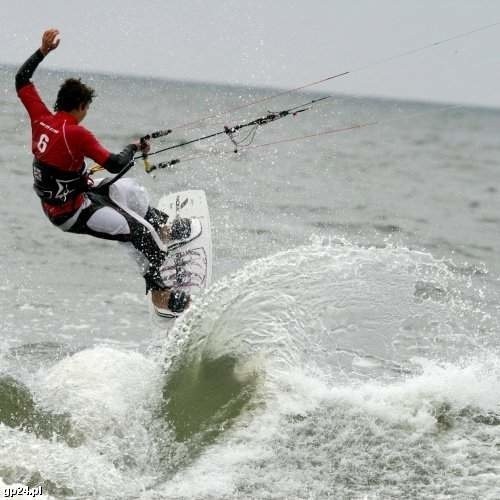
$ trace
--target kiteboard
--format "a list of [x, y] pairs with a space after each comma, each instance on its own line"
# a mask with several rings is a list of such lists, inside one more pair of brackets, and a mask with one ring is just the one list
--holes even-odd
[[[174, 241], [170, 244], [165, 242], [167, 249], [167, 257], [161, 269], [161, 273], [165, 282], [173, 288], [182, 290], [194, 296], [210, 285], [212, 273], [212, 247], [209, 211], [205, 193], [203, 190], [189, 190], [165, 195], [160, 199], [157, 208], [168, 215], [170, 224], [176, 217], [195, 218], [201, 222], [201, 232], [185, 242], [179, 243]], [[150, 302], [153, 310], [157, 316], [169, 320], [175, 319], [180, 314], [171, 311], [170, 309], [156, 306], [150, 296]]]

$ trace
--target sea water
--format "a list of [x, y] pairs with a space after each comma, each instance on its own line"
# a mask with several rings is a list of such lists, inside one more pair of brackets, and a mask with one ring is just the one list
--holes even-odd
[[[141, 277], [121, 244], [60, 232], [45, 219], [32, 188], [29, 119], [14, 95], [14, 68], [4, 67], [0, 72], [2, 140], [0, 178], [3, 211], [0, 220], [0, 473], [2, 493], [20, 487], [42, 492], [45, 498], [166, 499], [354, 499], [369, 498], [488, 499], [500, 498], [499, 283], [500, 218], [499, 111], [336, 95], [309, 110], [258, 129], [253, 146], [374, 122], [371, 126], [232, 153], [235, 146], [225, 137], [151, 157], [151, 161], [181, 158], [176, 166], [147, 175], [139, 162], [129, 174], [147, 187], [153, 204], [164, 193], [187, 189], [205, 189], [211, 213], [214, 251], [214, 283], [170, 331], [150, 316]], [[165, 140], [154, 141], [153, 148], [166, 147], [302, 103], [322, 94], [290, 94], [249, 107], [240, 106], [272, 95], [274, 91], [89, 74], [82, 77], [98, 94], [84, 123], [115, 153], [131, 140], [156, 129], [175, 129]], [[36, 81], [49, 106], [67, 73], [38, 71]]]

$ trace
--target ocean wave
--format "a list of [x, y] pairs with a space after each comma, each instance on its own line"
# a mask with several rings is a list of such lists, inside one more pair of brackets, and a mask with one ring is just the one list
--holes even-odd
[[428, 254], [395, 246], [361, 247], [344, 240], [324, 241], [316, 238], [309, 244], [257, 260], [211, 286], [162, 339], [162, 347], [143, 353], [117, 346], [96, 346], [51, 359], [24, 387], [16, 380], [4, 379], [7, 389], [20, 394], [20, 406], [33, 408], [34, 421], [48, 415], [64, 419], [66, 429], [53, 424], [51, 437], [1, 415], [0, 436], [5, 444], [0, 454], [0, 476], [22, 483], [43, 484], [47, 493], [59, 496], [169, 498], [299, 498], [377, 494], [386, 497], [413, 497], [419, 492], [423, 498], [492, 491], [499, 465], [493, 446], [499, 430], [497, 318], [483, 311], [484, 291], [475, 288], [474, 276]]

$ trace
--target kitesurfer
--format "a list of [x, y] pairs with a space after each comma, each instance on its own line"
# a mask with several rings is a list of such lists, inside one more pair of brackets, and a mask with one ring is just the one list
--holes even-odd
[[174, 312], [181, 312], [189, 305], [189, 295], [166, 284], [161, 275], [160, 268], [166, 257], [162, 239], [180, 241], [190, 239], [199, 229], [199, 221], [179, 218], [167, 225], [167, 215], [150, 206], [146, 190], [130, 178], [121, 178], [113, 183], [106, 179], [98, 184], [94, 183], [84, 162], [85, 157], [90, 158], [109, 172], [117, 173], [129, 165], [135, 153], [141, 151], [145, 153], [149, 152], [149, 142], [139, 140], [128, 145], [118, 154], [112, 153], [102, 146], [93, 134], [80, 124], [87, 114], [90, 105], [95, 95], [94, 90], [79, 79], [70, 78], [63, 83], [58, 92], [53, 114], [45, 105], [31, 79], [37, 67], [48, 54], [59, 46], [59, 30], [49, 29], [43, 33], [41, 46], [18, 70], [15, 80], [17, 93], [31, 119], [34, 189], [41, 200], [44, 213], [55, 226], [64, 231], [81, 234], [86, 234], [99, 238], [131, 243], [146, 261], [142, 268], [146, 284], [146, 293], [151, 290], [153, 301], [158, 307], [167, 307]]

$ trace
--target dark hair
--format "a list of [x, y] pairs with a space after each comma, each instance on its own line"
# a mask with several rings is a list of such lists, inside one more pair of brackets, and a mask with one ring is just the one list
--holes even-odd
[[95, 90], [80, 81], [80, 79], [68, 78], [61, 86], [58, 92], [54, 108], [55, 111], [64, 111], [68, 112], [80, 108], [80, 106], [90, 104], [95, 96]]

